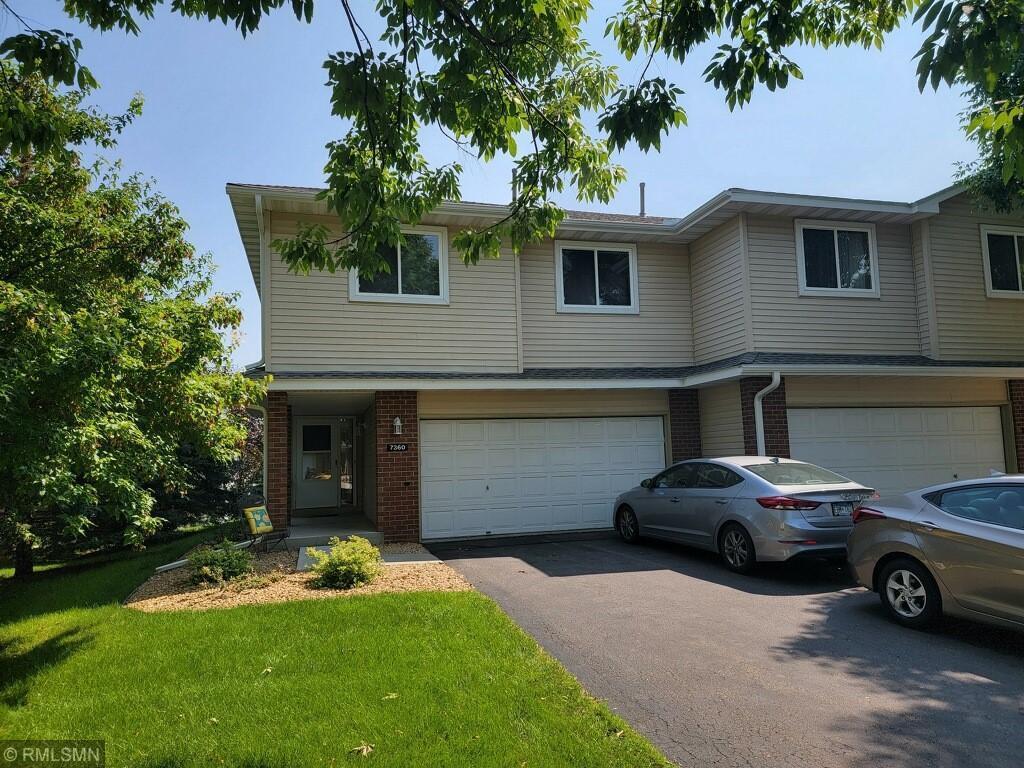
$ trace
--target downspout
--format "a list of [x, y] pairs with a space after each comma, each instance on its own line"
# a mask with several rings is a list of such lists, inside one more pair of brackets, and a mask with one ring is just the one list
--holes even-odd
[[781, 385], [781, 373], [775, 370], [772, 374], [771, 383], [767, 386], [755, 394], [753, 404], [755, 427], [755, 431], [758, 455], [762, 456], [766, 455], [766, 444], [762, 400], [768, 395], [775, 391]]

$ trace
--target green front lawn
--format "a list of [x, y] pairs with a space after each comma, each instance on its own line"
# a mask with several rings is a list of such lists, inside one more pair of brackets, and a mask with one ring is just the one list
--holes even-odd
[[[109, 765], [285, 767], [345, 764], [404, 766], [667, 766], [653, 747], [583, 691], [575, 680], [510, 621], [493, 602], [476, 593], [420, 593], [299, 602], [195, 613], [142, 614], [116, 604], [160, 562], [166, 562], [196, 543], [193, 537], [78, 573], [48, 574], [28, 586], [5, 584], [0, 593], [0, 738], [104, 738]], [[374, 745], [367, 756], [353, 749]]]

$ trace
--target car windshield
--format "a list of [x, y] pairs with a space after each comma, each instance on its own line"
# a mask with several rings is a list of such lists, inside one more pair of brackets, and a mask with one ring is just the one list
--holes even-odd
[[793, 485], [844, 484], [852, 481], [826, 469], [811, 464], [801, 463], [774, 463], [769, 463], [745, 466], [745, 468], [774, 485]]

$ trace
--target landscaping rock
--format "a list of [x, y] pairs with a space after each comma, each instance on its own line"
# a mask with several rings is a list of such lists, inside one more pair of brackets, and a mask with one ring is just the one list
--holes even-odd
[[201, 610], [233, 607], [241, 605], [330, 598], [379, 593], [423, 591], [463, 591], [472, 589], [472, 585], [443, 562], [436, 562], [388, 565], [373, 583], [347, 590], [314, 588], [311, 584], [312, 578], [310, 573], [296, 571], [297, 552], [281, 551], [256, 555], [254, 575], [220, 586], [191, 585], [189, 569], [180, 569], [156, 574], [139, 587], [125, 602], [128, 607], [147, 612], [185, 610]]

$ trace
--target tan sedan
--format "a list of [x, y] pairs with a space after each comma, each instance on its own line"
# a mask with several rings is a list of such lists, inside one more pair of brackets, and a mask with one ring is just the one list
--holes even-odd
[[848, 559], [859, 583], [877, 592], [888, 613], [899, 623], [918, 629], [929, 625], [944, 613], [1024, 629], [1024, 475], [1014, 475], [958, 482], [932, 487], [893, 498], [867, 502], [854, 512], [854, 528], [848, 541]]

